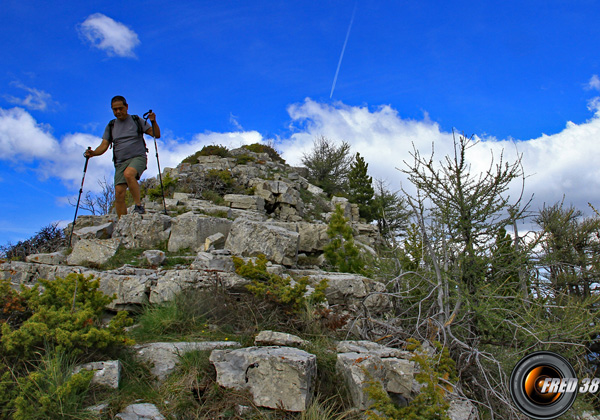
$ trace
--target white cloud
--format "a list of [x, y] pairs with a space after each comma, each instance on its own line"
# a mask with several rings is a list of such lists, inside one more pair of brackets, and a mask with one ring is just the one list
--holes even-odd
[[[89, 134], [81, 133], [68, 134], [58, 140], [26, 111], [20, 107], [7, 110], [0, 108], [0, 159], [16, 164], [38, 160], [40, 164], [36, 170], [40, 179], [55, 177], [61, 180], [72, 189], [78, 190], [81, 184], [85, 162], [83, 153], [87, 147], [96, 148], [101, 142], [100, 138]], [[157, 141], [161, 169], [177, 166], [183, 159], [199, 150], [205, 145], [218, 144], [231, 148], [263, 141], [262, 135], [255, 131], [219, 133], [210, 132], [197, 134], [189, 141], [164, 137]], [[90, 158], [86, 172], [85, 191], [100, 191], [97, 180], [102, 179], [113, 180], [114, 168], [112, 160], [112, 152], [110, 148], [103, 156]], [[147, 138], [148, 154], [148, 168], [143, 177], [156, 176], [158, 172], [154, 142], [151, 138]]]
[[600, 79], [598, 75], [594, 74], [590, 79], [587, 85], [586, 84], [586, 89], [591, 90], [600, 90]]
[[116, 21], [100, 12], [89, 16], [78, 28], [81, 36], [93, 46], [104, 51], [111, 56], [115, 55], [122, 57], [135, 57], [133, 50], [140, 42], [137, 34], [122, 23]]
[[[337, 141], [344, 140], [351, 144], [354, 152], [359, 151], [369, 164], [369, 171], [372, 176], [389, 181], [392, 188], [408, 187], [406, 177], [395, 168], [406, 168], [404, 161], [411, 163], [410, 153], [414, 146], [424, 156], [430, 156], [433, 144], [435, 152], [435, 161], [439, 161], [452, 152], [452, 133], [441, 131], [439, 126], [427, 118], [420, 120], [403, 119], [391, 106], [384, 106], [371, 110], [366, 107], [352, 107], [339, 103], [332, 105], [320, 103], [307, 99], [303, 103], [292, 105], [288, 108], [294, 133], [278, 145], [289, 164], [299, 164], [303, 153], [310, 151], [315, 136], [323, 135]], [[532, 210], [536, 210], [545, 203], [553, 203], [561, 200], [564, 193], [566, 201], [585, 211], [588, 202], [600, 206], [600, 168], [597, 164], [600, 158], [600, 115], [596, 115], [584, 124], [568, 123], [563, 131], [553, 135], [520, 141], [485, 138], [469, 151], [467, 156], [472, 165], [473, 172], [487, 170], [493, 153], [496, 163], [504, 153], [504, 162], [513, 162], [521, 153], [524, 172], [528, 177], [525, 182], [527, 196], [535, 193]], [[511, 191], [512, 198], [518, 193], [520, 185], [516, 181]]]
[[30, 161], [34, 159], [48, 159], [55, 155], [59, 148], [59, 144], [48, 130], [36, 122], [28, 112], [21, 108], [13, 108], [8, 110], [0, 109], [0, 158], [14, 162], [18, 160]]
[[[442, 131], [439, 125], [425, 117], [421, 120], [404, 119], [395, 109], [387, 105], [375, 108], [321, 103], [309, 99], [288, 107], [291, 122], [289, 135], [277, 140], [276, 147], [290, 165], [300, 165], [302, 154], [310, 151], [315, 137], [323, 135], [335, 141], [344, 140], [351, 144], [353, 152], [360, 152], [369, 164], [370, 175], [387, 181], [392, 189], [410, 188], [403, 173], [395, 168], [406, 168], [404, 161], [410, 163], [413, 144], [422, 155], [429, 157], [433, 146], [435, 150], [434, 161], [439, 161], [452, 152], [453, 142], [452, 133]], [[551, 204], [561, 200], [564, 194], [567, 202], [582, 210], [587, 210], [587, 202], [600, 207], [600, 141], [600, 112], [583, 124], [568, 123], [561, 132], [532, 139], [512, 141], [484, 138], [468, 152], [467, 156], [472, 165], [473, 172], [487, 170], [492, 152], [497, 163], [503, 153], [504, 162], [513, 162], [520, 153], [526, 178], [526, 196], [536, 193], [532, 210], [537, 210], [545, 203]], [[100, 138], [84, 133], [67, 134], [58, 140], [20, 107], [7, 110], [0, 109], [0, 159], [17, 162], [41, 160], [38, 170], [40, 178], [57, 177], [76, 192], [80, 186], [85, 160], [81, 154], [88, 146], [95, 147], [101, 143]], [[208, 132], [196, 134], [189, 140], [175, 138], [168, 134], [157, 140], [161, 169], [174, 166], [206, 145], [219, 144], [232, 148], [266, 140], [256, 130], [222, 133]], [[114, 172], [110, 150], [103, 156], [90, 159], [86, 176], [85, 190], [98, 191], [97, 179], [112, 179]], [[157, 176], [157, 167], [153, 140], [148, 137], [148, 169], [143, 177]], [[511, 191], [513, 198], [517, 193], [520, 185], [517, 181]]]
[[13, 82], [12, 85], [24, 90], [28, 92], [27, 96], [20, 98], [9, 95], [4, 95], [5, 99], [12, 104], [23, 106], [31, 110], [37, 110], [44, 111], [57, 104], [52, 99], [50, 94], [40, 90], [26, 86], [19, 82]]

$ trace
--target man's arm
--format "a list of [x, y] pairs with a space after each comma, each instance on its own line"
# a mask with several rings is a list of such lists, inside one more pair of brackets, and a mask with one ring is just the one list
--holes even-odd
[[154, 112], [149, 112], [148, 117], [152, 125], [152, 127], [148, 129], [145, 133], [156, 138], [160, 138], [161, 136], [160, 129], [156, 121], [156, 116]]
[[88, 157], [99, 156], [105, 153], [108, 148], [109, 148], [109, 144], [110, 144], [107, 139], [103, 139], [101, 144], [94, 150], [89, 149], [85, 151], [85, 156]]

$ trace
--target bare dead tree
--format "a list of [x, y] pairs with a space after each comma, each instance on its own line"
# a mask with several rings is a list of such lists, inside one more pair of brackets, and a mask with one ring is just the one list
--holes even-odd
[[[98, 184], [101, 188], [101, 192], [97, 194], [94, 194], [88, 191], [80, 203], [80, 209], [88, 211], [93, 215], [104, 215], [109, 214], [112, 209], [115, 198], [115, 194], [114, 185], [105, 178], [104, 176], [102, 180], [98, 180]], [[76, 204], [69, 199], [69, 204], [76, 207]]]

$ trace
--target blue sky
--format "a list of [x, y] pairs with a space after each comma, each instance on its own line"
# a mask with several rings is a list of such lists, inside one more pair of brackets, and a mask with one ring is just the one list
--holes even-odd
[[[52, 221], [71, 221], [75, 209], [66, 202], [77, 198], [84, 164], [83, 149], [97, 146], [106, 123], [111, 119], [110, 98], [118, 93], [128, 99], [131, 113], [142, 114], [152, 107], [164, 134], [158, 143], [162, 167], [173, 166], [204, 145], [214, 143], [234, 146], [273, 139], [287, 161], [296, 165], [318, 135], [348, 142], [367, 159], [372, 176], [386, 180], [393, 189], [399, 188], [403, 177], [398, 171], [413, 145], [427, 154], [433, 142], [438, 158], [450, 150], [453, 129], [482, 139], [470, 157], [476, 170], [487, 167], [491, 149], [497, 157], [503, 149], [508, 159], [522, 153], [528, 193], [535, 193], [534, 207], [565, 199], [584, 211], [588, 201], [600, 207], [600, 112], [600, 6], [595, 1], [418, 1], [188, 1], [168, 2], [56, 1], [2, 0], [0, 18], [1, 57], [0, 80], [0, 182], [4, 198], [0, 204], [0, 244], [26, 239]], [[112, 178], [111, 158], [108, 154], [90, 161], [84, 191], [98, 189], [97, 179]], [[145, 176], [156, 176], [153, 149]]]

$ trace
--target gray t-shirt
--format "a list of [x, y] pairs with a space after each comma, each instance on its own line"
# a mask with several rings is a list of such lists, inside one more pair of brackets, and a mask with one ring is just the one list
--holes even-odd
[[[147, 151], [142, 135], [138, 135], [138, 127], [130, 114], [125, 121], [120, 121], [119, 119], [115, 119], [112, 131], [113, 139], [113, 144], [115, 160], [115, 166], [131, 158], [139, 156], [145, 156]], [[146, 132], [151, 126], [148, 122], [140, 118], [139, 121], [142, 127], [142, 131]], [[102, 138], [109, 141], [110, 135], [109, 130], [111, 124], [107, 124]]]

